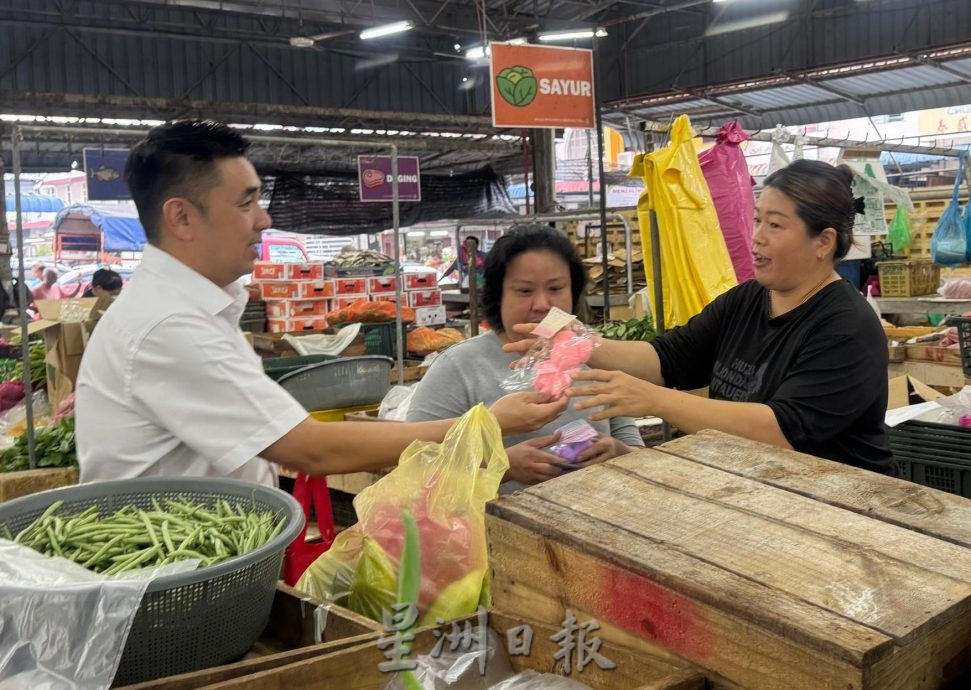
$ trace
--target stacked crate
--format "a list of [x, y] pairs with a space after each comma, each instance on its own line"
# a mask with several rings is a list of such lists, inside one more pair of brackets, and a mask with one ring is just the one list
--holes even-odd
[[403, 296], [406, 300], [407, 305], [414, 309], [416, 314], [416, 325], [423, 326], [443, 325], [446, 321], [446, 313], [443, 303], [441, 290], [438, 286], [438, 273], [433, 270], [403, 273], [402, 277], [403, 281]]
[[324, 279], [324, 266], [321, 262], [299, 263], [285, 263], [257, 262], [254, 267], [253, 280], [259, 286], [261, 299], [266, 302], [267, 328], [269, 332], [294, 332], [325, 329], [327, 325], [326, 315], [331, 305], [331, 300], [335, 295], [335, 283]]

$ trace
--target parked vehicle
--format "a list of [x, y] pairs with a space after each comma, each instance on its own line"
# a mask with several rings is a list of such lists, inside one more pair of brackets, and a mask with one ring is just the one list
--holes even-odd
[[305, 247], [300, 241], [290, 238], [272, 235], [264, 235], [258, 249], [261, 261], [268, 261], [276, 263], [293, 263], [308, 262], [312, 260], [306, 251]]

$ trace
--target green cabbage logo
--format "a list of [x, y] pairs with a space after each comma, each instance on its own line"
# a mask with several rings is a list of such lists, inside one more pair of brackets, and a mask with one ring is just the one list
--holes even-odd
[[505, 101], [514, 106], [521, 107], [528, 106], [535, 99], [537, 92], [537, 81], [531, 69], [523, 66], [513, 66], [502, 70], [496, 78], [496, 83], [500, 94]]

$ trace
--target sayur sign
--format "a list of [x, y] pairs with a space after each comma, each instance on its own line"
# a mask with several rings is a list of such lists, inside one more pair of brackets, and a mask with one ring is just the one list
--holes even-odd
[[595, 128], [595, 97], [592, 54], [590, 50], [557, 47], [492, 43], [491, 48], [490, 75], [491, 85], [493, 126], [500, 127], [555, 128], [561, 127], [582, 128]]

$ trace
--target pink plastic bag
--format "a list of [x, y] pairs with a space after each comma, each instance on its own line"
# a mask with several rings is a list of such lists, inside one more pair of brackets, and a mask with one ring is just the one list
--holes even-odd
[[711, 148], [699, 154], [699, 161], [713, 200], [738, 283], [742, 283], [755, 277], [752, 253], [753, 222], [755, 202], [752, 189], [754, 184], [739, 144], [750, 137], [735, 120], [722, 126], [717, 135], [717, 143]]

